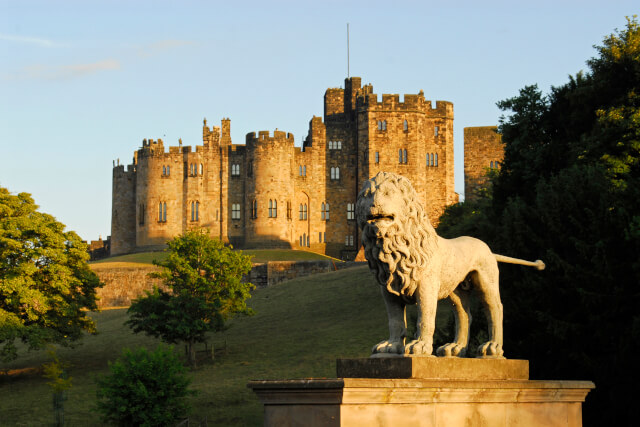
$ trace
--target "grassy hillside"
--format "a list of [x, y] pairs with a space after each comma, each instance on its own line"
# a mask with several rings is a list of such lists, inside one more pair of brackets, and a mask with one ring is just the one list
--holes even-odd
[[[234, 319], [225, 333], [212, 334], [210, 341], [215, 345], [216, 357], [214, 362], [202, 360], [199, 368], [191, 372], [193, 388], [200, 392], [192, 400], [192, 419], [207, 419], [210, 425], [262, 426], [262, 406], [246, 384], [250, 379], [277, 379], [315, 377], [335, 377], [335, 359], [345, 357], [367, 357], [373, 344], [387, 337], [385, 308], [379, 290], [366, 266], [300, 278], [269, 288], [255, 291], [249, 305], [258, 313], [254, 316]], [[69, 426], [101, 425], [92, 408], [95, 401], [95, 376], [106, 372], [108, 361], [115, 359], [125, 347], [145, 346], [152, 349], [159, 341], [140, 335], [133, 334], [122, 324], [126, 319], [126, 310], [118, 309], [94, 314], [100, 335], [86, 337], [76, 349], [58, 349], [62, 359], [71, 363], [70, 374], [74, 379], [65, 408], [65, 419]], [[51, 395], [45, 379], [32, 370], [48, 360], [45, 352], [29, 352], [10, 364], [0, 366], [4, 370], [12, 370], [10, 375], [0, 375], [0, 425], [45, 425], [52, 421]], [[446, 322], [446, 312], [439, 317]], [[184, 352], [180, 346], [175, 351]]]
[[[253, 256], [253, 262], [260, 263], [270, 261], [295, 261], [310, 260], [331, 259], [331, 258], [317, 253], [298, 250], [272, 249], [255, 249], [253, 250], [243, 250], [242, 252], [247, 255]], [[111, 257], [92, 262], [92, 264], [113, 263], [133, 263], [152, 264], [153, 259], [163, 260], [168, 255], [164, 252], [160, 251], [154, 252], [147, 252], [123, 255]]]

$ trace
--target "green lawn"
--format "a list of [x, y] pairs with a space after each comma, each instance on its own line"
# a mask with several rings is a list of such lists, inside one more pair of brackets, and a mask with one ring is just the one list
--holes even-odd
[[[311, 260], [332, 259], [330, 257], [312, 252], [296, 250], [276, 249], [257, 249], [253, 250], [242, 250], [244, 254], [253, 256], [252, 262], [261, 263], [269, 261], [294, 261]], [[154, 259], [162, 260], [167, 257], [167, 252], [158, 251], [156, 252], [147, 252], [123, 255], [111, 257], [92, 262], [96, 264], [103, 263], [123, 262], [128, 263], [134, 263], [151, 264]]]
[[[192, 387], [200, 392], [192, 400], [192, 420], [207, 418], [209, 425], [240, 426], [262, 426], [262, 406], [246, 384], [250, 379], [277, 379], [319, 377], [335, 377], [335, 359], [347, 357], [367, 357], [373, 344], [387, 337], [386, 314], [379, 288], [365, 266], [300, 278], [254, 292], [249, 304], [258, 313], [254, 316], [237, 318], [230, 323], [230, 328], [223, 333], [212, 334], [210, 341], [216, 346], [216, 361], [205, 361], [205, 352], [201, 353], [202, 360], [199, 368], [192, 372]], [[107, 362], [115, 359], [125, 347], [145, 346], [152, 349], [159, 341], [140, 335], [133, 334], [122, 324], [126, 319], [126, 309], [113, 309], [94, 314], [100, 335], [86, 337], [76, 349], [58, 349], [60, 358], [71, 363], [70, 373], [74, 382], [64, 409], [67, 426], [101, 425], [92, 407], [95, 402], [95, 377], [107, 371]], [[25, 370], [22, 374], [0, 375], [0, 425], [21, 426], [46, 425], [52, 421], [51, 395], [45, 379], [31, 370], [49, 360], [44, 351], [22, 353], [21, 358], [9, 364], [0, 365], [0, 370]], [[439, 323], [449, 323], [447, 311], [439, 316]], [[183, 348], [179, 346], [175, 349], [183, 354]]]

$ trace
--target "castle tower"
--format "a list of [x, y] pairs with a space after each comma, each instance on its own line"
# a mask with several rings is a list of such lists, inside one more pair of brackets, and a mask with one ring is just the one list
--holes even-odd
[[136, 178], [135, 165], [130, 165], [125, 172], [125, 165], [118, 165], [113, 167], [112, 188], [112, 209], [111, 232], [111, 255], [125, 254], [133, 251], [136, 245], [136, 201], [135, 192], [137, 179]]
[[[293, 239], [292, 230], [294, 186], [292, 180], [292, 163], [294, 151], [294, 139], [292, 134], [276, 130], [271, 137], [269, 131], [260, 131], [257, 137], [253, 132], [246, 135], [247, 159], [247, 176], [246, 197], [239, 196], [244, 199], [244, 217], [249, 219], [245, 222], [245, 244], [256, 247], [290, 247]], [[236, 202], [242, 203], [241, 199]]]
[[183, 216], [182, 183], [183, 168], [179, 159], [165, 152], [163, 142], [160, 138], [156, 141], [151, 139], [143, 141], [143, 147], [137, 151], [137, 159], [136, 206], [139, 219], [136, 228], [136, 248], [157, 249], [164, 247], [166, 241], [177, 235], [181, 234], [183, 230]]
[[476, 192], [486, 184], [487, 180], [487, 174], [490, 170], [499, 168], [504, 156], [504, 146], [496, 126], [485, 126], [483, 127], [470, 127], [464, 128], [464, 173], [465, 195], [465, 200], [473, 200], [476, 196]]

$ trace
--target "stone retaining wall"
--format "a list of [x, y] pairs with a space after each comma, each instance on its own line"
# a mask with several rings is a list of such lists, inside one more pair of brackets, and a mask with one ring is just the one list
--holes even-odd
[[[158, 271], [158, 267], [151, 265], [147, 266], [135, 264], [119, 263], [111, 263], [107, 264], [90, 264], [93, 270], [106, 285], [97, 291], [99, 299], [98, 304], [99, 308], [129, 306], [132, 300], [142, 295], [145, 290], [151, 290], [154, 285], [160, 286], [160, 281], [149, 277], [149, 273]], [[274, 261], [254, 265], [248, 276], [248, 280], [258, 288], [262, 288], [280, 283], [284, 281], [313, 274], [339, 270], [363, 264], [359, 262], [335, 262], [331, 260], [318, 260], [316, 261]]]

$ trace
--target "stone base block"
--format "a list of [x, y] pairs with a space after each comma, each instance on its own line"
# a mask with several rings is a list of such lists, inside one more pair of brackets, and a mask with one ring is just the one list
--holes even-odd
[[594, 384], [587, 381], [478, 380], [433, 379], [338, 378], [334, 379], [268, 380], [252, 381], [248, 384], [264, 404], [264, 426], [391, 426], [403, 425], [433, 427], [486, 427], [527, 426], [578, 427], [582, 425], [582, 403]]
[[529, 362], [525, 360], [510, 359], [446, 358], [417, 356], [397, 356], [393, 357], [364, 358], [354, 359], [337, 359], [337, 378], [379, 378], [400, 379], [411, 378], [434, 379], [483, 380], [527, 380], [529, 376]]

